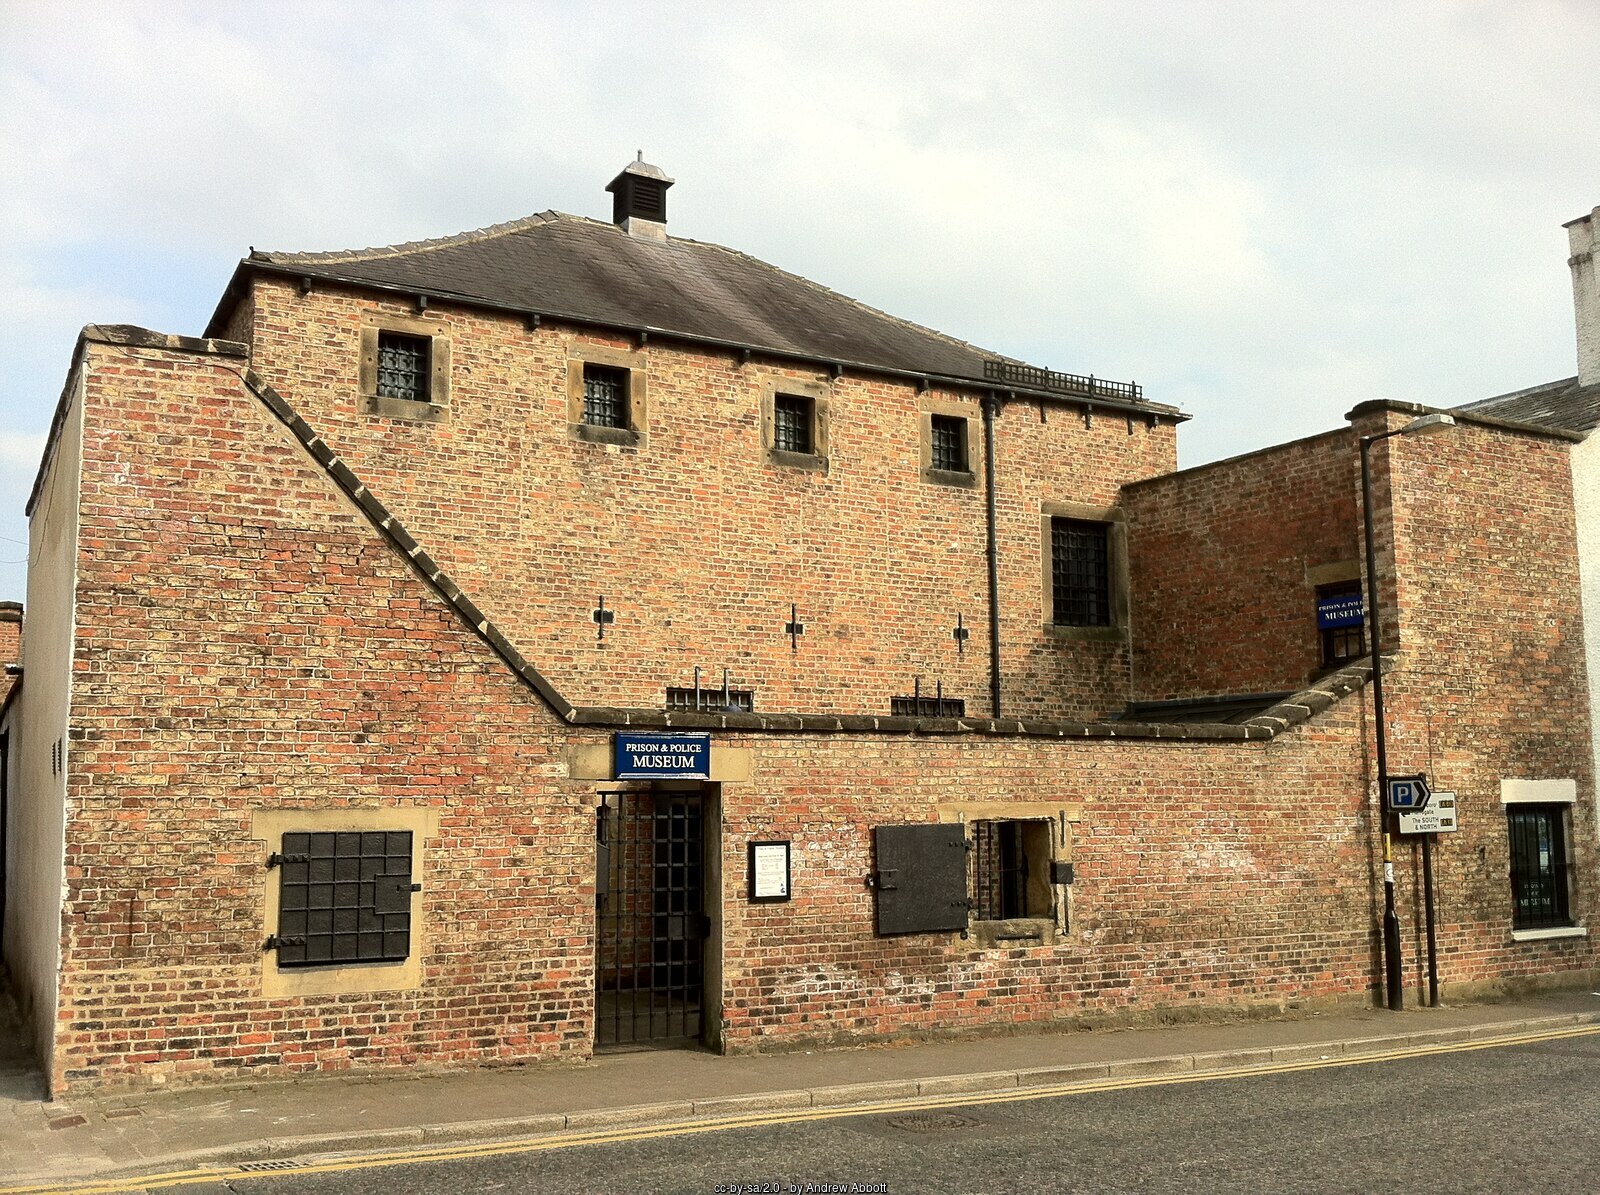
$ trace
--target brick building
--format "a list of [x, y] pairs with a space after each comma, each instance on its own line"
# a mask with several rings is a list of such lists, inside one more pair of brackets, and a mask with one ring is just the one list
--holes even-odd
[[[329, 1070], [556, 1061], [615, 1044], [693, 1041], [733, 1052], [1370, 998], [1377, 980], [1378, 841], [1366, 666], [1359, 627], [1317, 625], [1361, 577], [1356, 436], [1400, 426], [1421, 408], [1364, 403], [1339, 432], [1174, 474], [1177, 412], [1128, 385], [1033, 368], [883, 314], [731, 250], [667, 235], [667, 176], [640, 161], [614, 179], [612, 222], [546, 214], [443, 240], [339, 254], [254, 254], [241, 262], [203, 339], [92, 325], [80, 337], [33, 495], [23, 690], [8, 702], [6, 966], [54, 1089]], [[1392, 770], [1422, 770], [1459, 795], [1461, 829], [1438, 846], [1441, 970], [1447, 993], [1590, 979], [1596, 840], [1571, 475], [1573, 432], [1464, 413], [1450, 437], [1377, 449], [1377, 543], [1389, 625]], [[1411, 846], [1398, 849], [1408, 984], [1421, 974]], [[1531, 874], [1510, 836], [1523, 806], [1561, 833]]]

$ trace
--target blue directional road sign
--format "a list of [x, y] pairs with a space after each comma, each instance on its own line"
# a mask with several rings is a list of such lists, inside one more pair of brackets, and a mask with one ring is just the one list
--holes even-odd
[[1427, 807], [1431, 793], [1426, 777], [1421, 774], [1403, 776], [1389, 776], [1387, 782], [1387, 801], [1390, 812], [1418, 813]]

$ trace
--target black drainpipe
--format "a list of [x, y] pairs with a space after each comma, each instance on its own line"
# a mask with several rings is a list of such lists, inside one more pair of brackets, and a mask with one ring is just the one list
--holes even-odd
[[984, 424], [987, 558], [989, 594], [989, 613], [991, 716], [997, 719], [1002, 716], [999, 596], [995, 464], [995, 436], [994, 421], [1000, 405], [998, 395], [991, 390], [983, 400], [982, 407]]

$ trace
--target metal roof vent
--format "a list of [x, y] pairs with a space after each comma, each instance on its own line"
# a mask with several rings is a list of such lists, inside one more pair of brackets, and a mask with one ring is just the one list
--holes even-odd
[[658, 167], [644, 162], [641, 149], [635, 162], [629, 164], [607, 185], [606, 190], [614, 195], [613, 221], [630, 234], [660, 240], [666, 240], [666, 191], [675, 182]]

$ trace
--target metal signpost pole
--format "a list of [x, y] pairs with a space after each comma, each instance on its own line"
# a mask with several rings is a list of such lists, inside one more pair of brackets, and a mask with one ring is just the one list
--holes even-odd
[[1385, 720], [1379, 645], [1379, 613], [1374, 536], [1373, 501], [1369, 456], [1371, 444], [1399, 433], [1399, 429], [1377, 435], [1361, 437], [1359, 442], [1363, 495], [1364, 528], [1367, 572], [1369, 641], [1373, 688], [1380, 824], [1382, 828], [1382, 857], [1384, 877], [1384, 907], [1382, 934], [1385, 969], [1385, 990], [1388, 1008], [1395, 1011], [1402, 1010], [1400, 933], [1395, 904], [1395, 883], [1388, 809], [1388, 783]]
[[[1403, 1008], [1402, 972], [1399, 923], [1395, 907], [1395, 886], [1390, 827], [1386, 731], [1379, 643], [1379, 613], [1371, 475], [1369, 452], [1373, 443], [1406, 433], [1438, 431], [1456, 425], [1453, 417], [1441, 412], [1419, 417], [1400, 428], [1359, 438], [1367, 576], [1368, 609], [1379, 797], [1379, 815], [1382, 820], [1382, 834], [1385, 906], [1382, 930], [1385, 965], [1385, 985], [1388, 1009], [1398, 1011]], [[1437, 999], [1436, 967], [1432, 912], [1431, 858], [1425, 853], [1425, 880], [1429, 927], [1431, 999]]]
[[1425, 899], [1425, 909], [1429, 1002], [1429, 1007], [1439, 1007], [1439, 1001], [1434, 892], [1431, 853], [1431, 845], [1434, 835], [1425, 832], [1422, 836], [1422, 853]]

